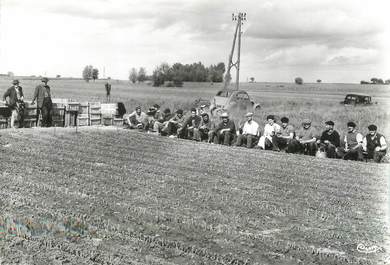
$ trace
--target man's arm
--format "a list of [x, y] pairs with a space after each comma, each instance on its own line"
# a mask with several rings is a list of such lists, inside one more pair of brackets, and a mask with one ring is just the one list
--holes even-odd
[[35, 100], [37, 99], [38, 95], [39, 86], [38, 85], [35, 89], [33, 97], [31, 104], [34, 104]]
[[387, 148], [387, 144], [385, 139], [384, 136], [381, 136], [380, 138], [380, 142], [381, 146], [379, 147], [378, 148], [377, 152], [378, 151], [385, 151]]
[[365, 137], [364, 136], [362, 146], [364, 151], [367, 151], [367, 138]]
[[335, 131], [335, 139], [336, 137], [335, 141], [335, 145], [336, 147], [340, 147], [340, 134], [339, 136], [338, 132]]
[[10, 96], [10, 89], [6, 89], [8, 90], [4, 93], [3, 98], [4, 102], [6, 99], [6, 98]]

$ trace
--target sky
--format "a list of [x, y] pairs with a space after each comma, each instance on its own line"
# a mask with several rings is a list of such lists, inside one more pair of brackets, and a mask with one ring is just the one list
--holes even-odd
[[246, 81], [253, 76], [257, 82], [291, 82], [299, 75], [306, 82], [314, 82], [318, 79], [328, 82], [356, 83], [374, 77], [390, 79], [390, 31], [386, 1], [382, 0], [229, 0], [24, 0], [0, 0], [0, 73], [11, 71], [17, 75], [35, 75], [80, 77], [85, 65], [92, 65], [100, 70], [100, 77], [128, 79], [130, 68], [145, 67], [149, 75], [155, 67], [163, 62], [170, 64], [201, 62], [207, 66], [221, 62], [227, 63], [232, 44], [235, 25], [231, 18], [234, 12], [247, 12], [247, 18], [242, 28], [241, 64], [240, 79]]

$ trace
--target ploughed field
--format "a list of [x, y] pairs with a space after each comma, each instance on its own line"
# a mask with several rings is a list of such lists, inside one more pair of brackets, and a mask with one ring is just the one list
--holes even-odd
[[388, 245], [388, 179], [389, 165], [382, 164], [351, 162], [232, 147], [228, 147], [168, 138], [121, 129], [101, 127], [83, 127], [76, 133], [74, 128], [1, 130], [0, 225], [0, 264], [7, 264], [325, 264], [388, 264], [390, 255]]

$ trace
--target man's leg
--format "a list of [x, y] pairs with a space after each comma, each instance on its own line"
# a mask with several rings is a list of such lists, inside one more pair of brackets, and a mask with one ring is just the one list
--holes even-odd
[[226, 145], [230, 145], [232, 139], [232, 135], [229, 131], [225, 131], [223, 135], [223, 144]]
[[42, 115], [42, 127], [47, 127], [48, 121], [48, 110], [46, 105], [44, 101], [41, 111]]
[[240, 134], [241, 135], [238, 135], [236, 143], [236, 146], [241, 146], [243, 145], [245, 140], [246, 140], [244, 135]]
[[273, 144], [271, 140], [267, 137], [265, 137], [265, 150], [272, 150], [273, 148]]
[[266, 140], [265, 136], [261, 136], [259, 140], [258, 145], [260, 148], [264, 150], [265, 148], [265, 138]]
[[330, 158], [336, 158], [336, 147], [332, 144], [330, 143], [325, 146], [326, 150], [327, 157]]
[[374, 151], [374, 153], [373, 158], [375, 162], [380, 163], [383, 157], [385, 156], [386, 152], [387, 151]]
[[210, 130], [208, 133], [208, 141], [209, 143], [213, 143], [215, 140], [213, 139], [217, 138], [214, 130]]
[[314, 143], [310, 143], [306, 144], [306, 146], [307, 154], [311, 156], [315, 156], [317, 150], [317, 146], [315, 142]]
[[11, 113], [11, 117], [10, 122], [11, 128], [15, 128], [15, 122], [17, 119], [17, 112], [16, 108], [14, 109], [12, 109]]
[[193, 140], [197, 141], [201, 141], [201, 136], [200, 132], [198, 128], [194, 128], [193, 131]]
[[289, 143], [287, 147], [287, 148], [286, 152], [289, 153], [302, 153], [302, 146], [298, 140], [294, 139], [292, 139]]
[[249, 135], [246, 136], [246, 140], [247, 148], [253, 148], [254, 144], [256, 140], [256, 136], [252, 135], [247, 134]]

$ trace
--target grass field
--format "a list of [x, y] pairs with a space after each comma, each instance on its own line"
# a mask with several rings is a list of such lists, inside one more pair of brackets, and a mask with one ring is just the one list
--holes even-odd
[[323, 160], [312, 157], [207, 144], [168, 138], [121, 129], [84, 127], [77, 135], [74, 128], [6, 130], [1, 131], [0, 221], [0, 264], [256, 264], [260, 265], [275, 264], [389, 264], [390, 260], [388, 227], [389, 209], [389, 164], [361, 163], [327, 159]]

